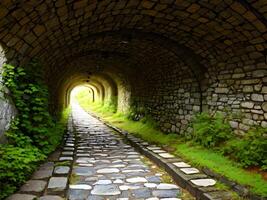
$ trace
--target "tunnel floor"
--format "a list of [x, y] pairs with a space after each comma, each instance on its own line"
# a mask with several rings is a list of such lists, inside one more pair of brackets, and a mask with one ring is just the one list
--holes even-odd
[[[179, 200], [183, 192], [186, 196], [188, 192], [174, 184], [168, 174], [159, 168], [147, 158], [141, 155], [118, 134], [106, 125], [83, 110], [77, 103], [72, 106], [72, 113], [68, 125], [68, 131], [64, 139], [64, 145], [62, 149], [50, 156], [47, 163], [42, 164], [39, 169], [33, 175], [31, 179], [24, 184], [16, 194], [10, 196], [7, 200], [32, 200], [36, 198], [43, 200], [111, 200], [115, 199], [120, 200], [143, 199], [150, 200]], [[191, 197], [186, 199], [192, 199]]]
[[68, 195], [68, 199], [146, 199], [171, 198], [175, 200], [177, 196], [180, 196], [180, 191], [179, 187], [173, 184], [164, 183], [160, 176], [161, 174], [153, 172], [144, 162], [141, 155], [132, 147], [127, 144], [117, 135], [113, 133], [111, 129], [95, 118], [86, 113], [79, 105], [74, 104], [72, 114], [77, 136], [76, 146], [77, 150], [74, 157], [76, 161], [73, 163], [72, 176], [76, 177], [76, 182], [69, 185]]

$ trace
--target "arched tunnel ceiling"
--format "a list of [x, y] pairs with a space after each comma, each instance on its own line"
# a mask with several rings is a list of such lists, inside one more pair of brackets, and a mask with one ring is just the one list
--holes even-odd
[[[137, 106], [146, 108], [155, 118], [163, 124], [167, 124], [166, 131], [176, 131], [183, 130], [191, 115], [196, 111], [230, 108], [233, 112], [239, 110], [242, 101], [256, 101], [255, 109], [262, 109], [262, 115], [256, 116], [253, 110], [246, 110], [247, 119], [255, 118], [259, 123], [266, 118], [262, 102], [267, 100], [265, 85], [267, 81], [265, 77], [267, 72], [267, 0], [98, 0], [0, 0], [0, 44], [5, 50], [5, 56], [10, 64], [21, 65], [26, 64], [32, 58], [36, 57], [40, 59], [45, 69], [46, 78], [51, 96], [51, 108], [63, 105], [67, 95], [76, 84], [85, 84], [89, 74], [93, 78], [90, 83], [106, 102], [112, 95], [117, 96], [118, 110], [123, 111], [131, 107], [132, 99]], [[263, 94], [258, 94], [261, 89]], [[255, 83], [263, 86], [253, 85]]]
[[50, 0], [40, 1], [31, 0], [27, 1], [19, 1], [3, 0], [0, 4], [1, 11], [0, 30], [0, 36], [2, 44], [9, 48], [8, 57], [11, 57], [18, 52], [23, 58], [35, 56], [57, 60], [55, 57], [64, 57], [65, 51], [68, 51], [68, 47], [83, 39], [91, 40], [90, 37], [100, 33], [118, 31], [124, 29], [133, 30], [137, 30], [148, 33], [154, 33], [171, 39], [191, 49], [197, 54], [203, 57], [217, 57], [224, 53], [224, 56], [239, 52], [242, 47], [253, 46], [262, 41], [266, 40], [266, 0], [252, 1], [248, 2], [244, 0], [235, 1], [229, 0], [225, 1], [219, 0], [214, 1], [176, 0], [163, 0], [159, 1], [137, 0], [126, 0], [114, 1], [110, 0], [96, 1], [89, 1], [85, 0], [75, 1], [54, 1]]

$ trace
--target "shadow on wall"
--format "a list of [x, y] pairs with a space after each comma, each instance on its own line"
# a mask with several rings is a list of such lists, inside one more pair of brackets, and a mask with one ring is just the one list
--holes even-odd
[[2, 73], [3, 65], [5, 62], [6, 61], [4, 52], [1, 46], [0, 47], [0, 143], [5, 143], [6, 141], [4, 136], [4, 132], [8, 129], [10, 124], [12, 120], [15, 116], [16, 114], [16, 110], [12, 102], [8, 97], [8, 91], [3, 87], [2, 80]]

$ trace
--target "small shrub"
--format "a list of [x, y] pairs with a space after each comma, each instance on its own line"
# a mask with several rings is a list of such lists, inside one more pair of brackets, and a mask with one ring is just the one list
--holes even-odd
[[192, 124], [193, 128], [193, 131], [189, 139], [192, 139], [197, 143], [205, 147], [209, 148], [218, 146], [222, 143], [229, 139], [233, 136], [233, 133], [230, 126], [225, 117], [221, 113], [217, 113], [213, 116], [208, 114], [204, 112], [197, 115], [196, 116], [193, 120]]
[[38, 62], [33, 61], [24, 67], [15, 67], [9, 64], [4, 65], [3, 78], [4, 86], [8, 88], [13, 101], [17, 109], [18, 113], [16, 117], [11, 124], [10, 128], [5, 134], [8, 140], [8, 145], [0, 145], [0, 199], [3, 199], [15, 191], [20, 185], [26, 181], [29, 176], [34, 170], [39, 162], [45, 159], [47, 154], [48, 154], [55, 150], [60, 143], [65, 130], [69, 111], [69, 109], [64, 112], [60, 121], [53, 119], [53, 116], [48, 112], [49, 102], [48, 89], [44, 81], [42, 70], [42, 68]]
[[259, 126], [257, 126], [250, 129], [243, 138], [233, 139], [235, 140], [230, 141], [226, 147], [224, 149], [224, 153], [228, 155], [236, 160], [244, 167], [254, 166], [258, 166], [262, 168], [263, 170], [267, 170], [267, 140], [266, 136], [267, 132], [267, 129]]
[[37, 148], [33, 146], [27, 146], [27, 148], [16, 147], [11, 145], [1, 145], [0, 148], [0, 199], [3, 199], [15, 191], [17, 187], [24, 183], [34, 170], [39, 162], [45, 159], [45, 155]]

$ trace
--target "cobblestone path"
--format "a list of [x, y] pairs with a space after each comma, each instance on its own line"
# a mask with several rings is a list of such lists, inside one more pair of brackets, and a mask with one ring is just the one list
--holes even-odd
[[[74, 159], [69, 188], [67, 193], [68, 199], [74, 200], [79, 199], [99, 200], [106, 199], [112, 200], [113, 199], [123, 200], [132, 199], [140, 199], [155, 200], [159, 199], [166, 200], [177, 200], [180, 195], [180, 190], [177, 185], [165, 183], [161, 180], [160, 173], [153, 173], [146, 164], [142, 161], [141, 156], [134, 148], [128, 145], [117, 135], [109, 128], [101, 122], [88, 114], [77, 105], [73, 105], [73, 116], [74, 128], [77, 135], [76, 140], [70, 135], [67, 141], [65, 149], [62, 154], [67, 156], [59, 158], [62, 160], [70, 160]], [[74, 157], [67, 157], [71, 153], [74, 148]]]
[[[131, 146], [126, 143], [123, 139], [110, 128], [97, 119], [91, 116], [87, 113], [78, 105], [73, 105], [72, 114], [68, 123], [68, 130], [64, 139], [63, 147], [51, 155], [48, 159], [46, 163], [42, 164], [39, 168], [25, 184], [14, 194], [7, 198], [7, 200], [71, 200], [163, 200], [179, 200], [181, 195], [181, 190], [177, 185], [163, 182], [168, 180], [163, 178], [162, 173], [154, 169], [155, 165], [147, 164], [148, 161]], [[157, 149], [153, 151], [163, 152], [155, 147], [150, 147]]]

